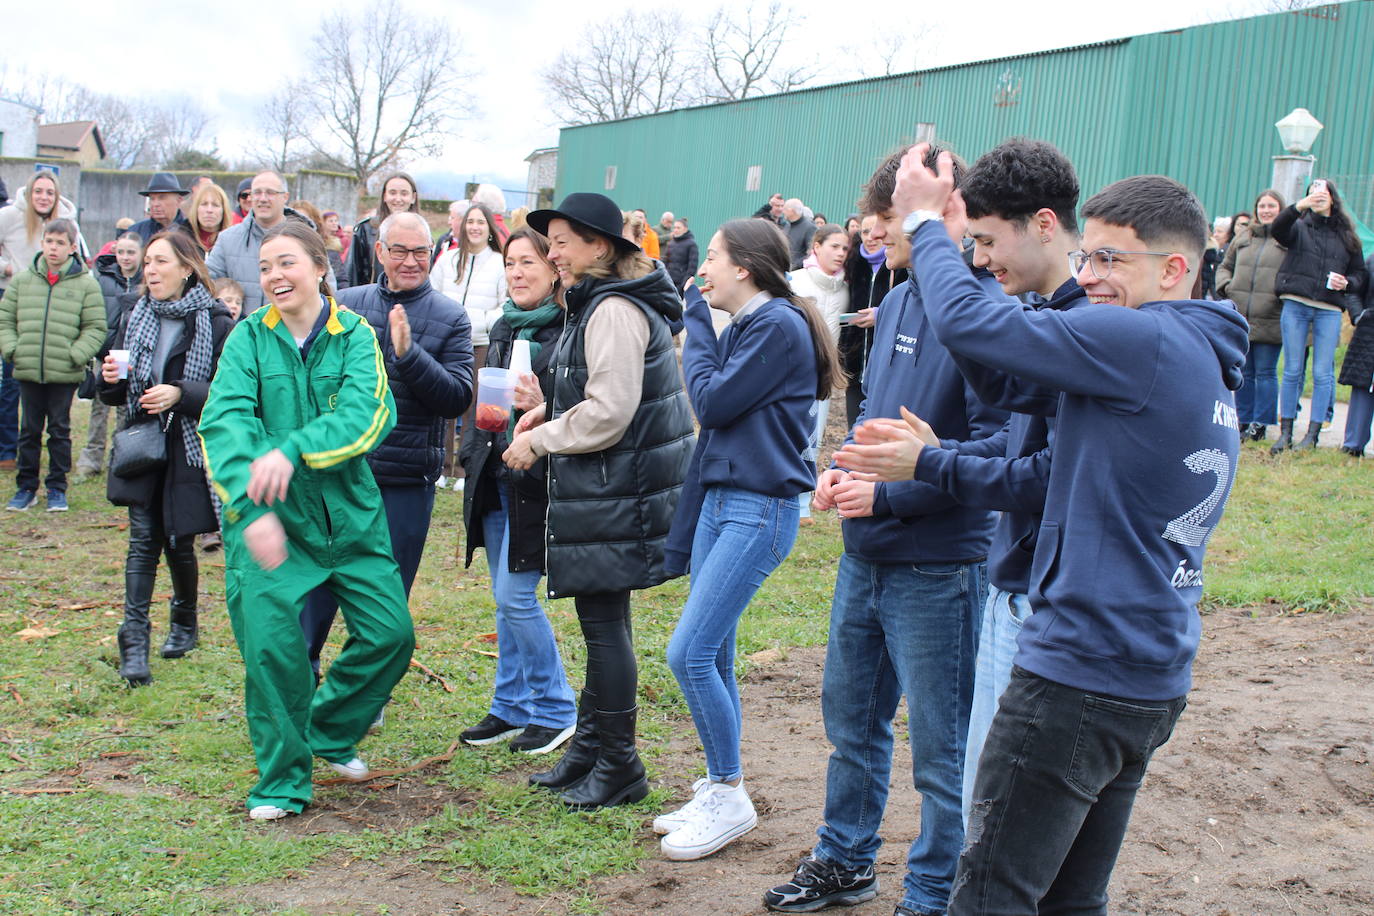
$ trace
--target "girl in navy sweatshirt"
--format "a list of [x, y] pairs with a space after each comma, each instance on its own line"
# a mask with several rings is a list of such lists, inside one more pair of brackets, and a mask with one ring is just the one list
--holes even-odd
[[[798, 494], [814, 487], [815, 464], [806, 458], [815, 399], [828, 397], [840, 378], [837, 353], [825, 324], [812, 302], [792, 296], [786, 275], [789, 263], [787, 241], [775, 226], [761, 220], [737, 220], [725, 223], [711, 239], [701, 271], [710, 305], [692, 282], [687, 283], [683, 367], [687, 389], [701, 429], [666, 551], [668, 564], [679, 572], [691, 569], [691, 592], [668, 648], [668, 661], [686, 697], [707, 757], [707, 777], [696, 783], [692, 800], [681, 809], [654, 820], [666, 857], [677, 860], [699, 859], [714, 852], [755, 827], [757, 816], [743, 785], [740, 757], [741, 709], [733, 668], [737, 622], [760, 585], [790, 552], [798, 529]], [[728, 311], [731, 323], [717, 340], [709, 309]]]

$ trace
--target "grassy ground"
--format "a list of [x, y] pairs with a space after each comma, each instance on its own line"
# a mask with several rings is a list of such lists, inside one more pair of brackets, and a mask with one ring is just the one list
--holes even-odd
[[[242, 714], [241, 669], [222, 603], [223, 570], [210, 562], [202, 563], [202, 647], [180, 662], [154, 661], [155, 685], [135, 692], [120, 686], [113, 640], [123, 589], [124, 515], [104, 501], [102, 480], [73, 486], [68, 515], [0, 513], [0, 648], [0, 793], [0, 912], [59, 913], [78, 911], [158, 913], [254, 912], [210, 891], [284, 876], [332, 854], [367, 860], [394, 854], [426, 860], [456, 881], [492, 880], [529, 894], [560, 893], [576, 912], [596, 912], [596, 902], [583, 889], [593, 876], [634, 867], [644, 823], [662, 805], [663, 788], [637, 806], [583, 816], [522, 788], [529, 765], [503, 749], [465, 750], [413, 777], [452, 791], [453, 802], [426, 819], [313, 835], [247, 822], [242, 802], [255, 777]], [[1272, 459], [1254, 445], [1246, 451], [1226, 520], [1213, 541], [1206, 591], [1211, 604], [1244, 605], [1275, 601], [1293, 609], [1335, 608], [1371, 591], [1369, 468], [1327, 452]], [[459, 731], [485, 713], [495, 664], [482, 637], [494, 628], [481, 558], [466, 572], [454, 557], [461, 498], [451, 491], [439, 494], [430, 545], [412, 601], [419, 642], [416, 657], [452, 687], [451, 691], [414, 670], [400, 683], [386, 728], [364, 745], [373, 768], [402, 767], [446, 751]], [[834, 519], [824, 518], [802, 534], [790, 560], [768, 581], [740, 627], [740, 654], [823, 643], [840, 533]], [[683, 728], [685, 705], [664, 660], [665, 646], [686, 589], [681, 580], [635, 597], [643, 701], [642, 744], [652, 771], [669, 731]], [[550, 609], [572, 679], [578, 683], [584, 661], [570, 601]], [[321, 786], [316, 798], [337, 801], [361, 790]], [[166, 577], [159, 579], [155, 619], [165, 620]], [[77, 426], [84, 426], [85, 406], [76, 407]]]

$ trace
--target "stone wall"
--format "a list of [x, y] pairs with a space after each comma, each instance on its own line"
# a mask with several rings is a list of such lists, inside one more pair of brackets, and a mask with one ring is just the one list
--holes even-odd
[[[82, 230], [91, 244], [97, 245], [113, 237], [115, 222], [124, 215], [136, 220], [144, 218], [143, 198], [137, 193], [147, 187], [152, 171], [135, 171], [87, 169], [82, 176], [81, 197], [78, 202]], [[357, 210], [356, 186], [351, 177], [339, 173], [303, 170], [286, 176], [291, 199], [306, 199], [317, 205], [321, 211], [334, 210], [340, 214], [341, 224], [349, 225], [354, 221]], [[185, 188], [199, 175], [209, 175], [232, 199], [240, 180], [253, 177], [253, 172], [192, 171], [175, 173]]]

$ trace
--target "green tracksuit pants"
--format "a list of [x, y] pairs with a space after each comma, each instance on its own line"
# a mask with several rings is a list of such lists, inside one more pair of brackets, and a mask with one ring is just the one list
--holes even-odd
[[[355, 542], [337, 554], [330, 544], [310, 545], [290, 538], [286, 563], [271, 572], [262, 570], [250, 557], [240, 534], [226, 538], [226, 593], [233, 631], [245, 664], [245, 712], [260, 778], [249, 794], [248, 808], [269, 804], [299, 813], [312, 799], [313, 755], [334, 762], [349, 762], [356, 754], [356, 747], [409, 665], [414, 643], [414, 632], [401, 579], [393, 557], [384, 519], [371, 543]], [[307, 594], [321, 584], [329, 588], [337, 600], [350, 635], [317, 690], [298, 618]]]

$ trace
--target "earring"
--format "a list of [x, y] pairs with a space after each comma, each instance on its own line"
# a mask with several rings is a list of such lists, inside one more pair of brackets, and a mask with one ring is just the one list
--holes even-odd
[[1042, 235], [1041, 238], [1042, 243], [1049, 243], [1051, 239], [1048, 235]]

